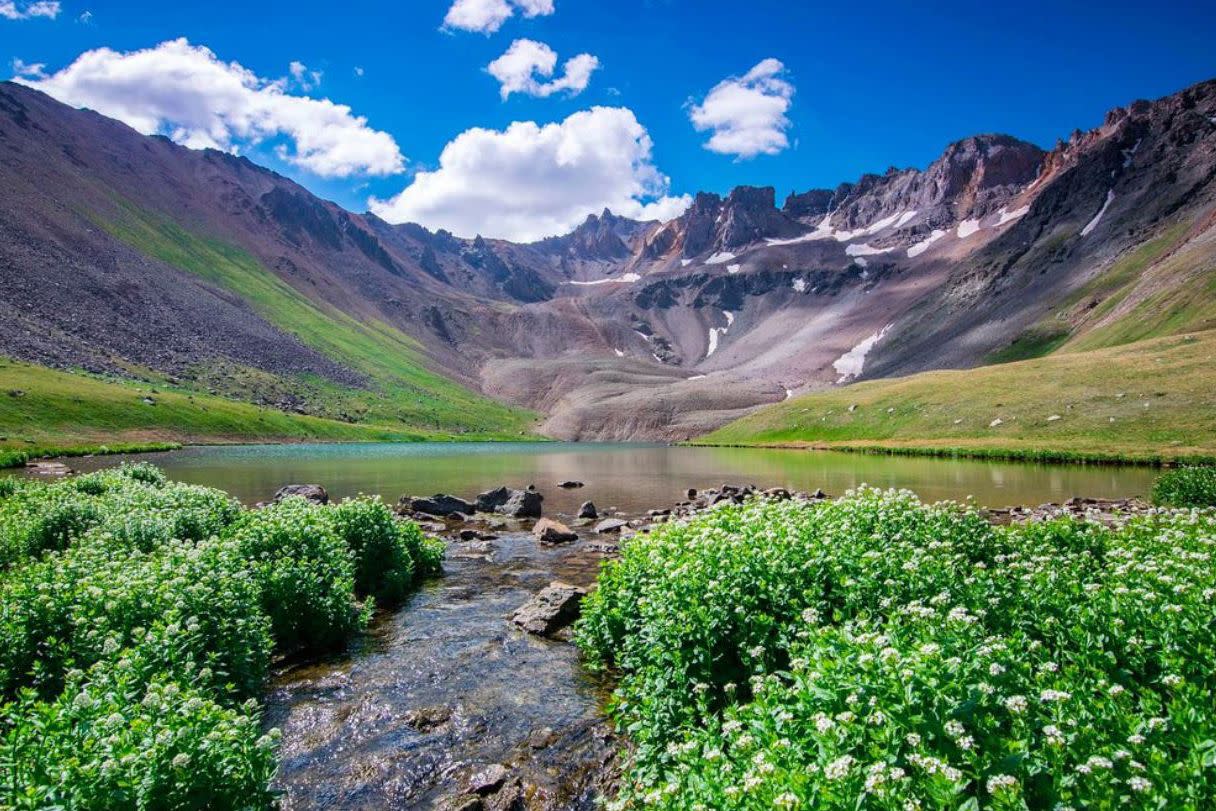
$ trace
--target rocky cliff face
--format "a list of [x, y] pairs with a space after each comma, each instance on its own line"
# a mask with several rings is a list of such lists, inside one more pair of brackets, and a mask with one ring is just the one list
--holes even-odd
[[925, 169], [893, 169], [838, 186], [791, 194], [778, 209], [773, 188], [739, 187], [726, 196], [698, 193], [687, 213], [668, 223], [637, 223], [604, 210], [565, 236], [527, 245], [452, 235], [344, 211], [276, 174], [222, 153], [190, 151], [87, 112], [71, 110], [27, 88], [0, 83], [0, 324], [5, 353], [39, 362], [123, 371], [131, 363], [181, 374], [217, 361], [282, 374], [363, 386], [363, 377], [270, 324], [214, 269], [215, 256], [149, 250], [147, 233], [196, 235], [225, 257], [233, 250], [316, 304], [363, 322], [385, 323], [412, 335], [430, 367], [505, 400], [543, 410], [552, 435], [568, 438], [685, 438], [787, 395], [871, 376], [980, 363], [1026, 334], [1045, 331], [1072, 340], [1107, 340], [1136, 318], [1158, 330], [1195, 324], [1185, 302], [1211, 299], [1216, 157], [1216, 83], [1208, 82], [1155, 102], [1135, 102], [1048, 151], [1006, 135], [981, 135], [957, 141]]

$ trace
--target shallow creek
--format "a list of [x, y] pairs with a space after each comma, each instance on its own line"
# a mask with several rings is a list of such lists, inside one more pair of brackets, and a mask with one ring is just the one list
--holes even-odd
[[506, 621], [510, 614], [553, 579], [585, 586], [593, 581], [603, 556], [588, 539], [567, 547], [543, 547], [528, 534], [510, 533], [492, 541], [452, 542], [443, 576], [429, 581], [403, 610], [380, 616], [365, 640], [346, 657], [287, 670], [276, 679], [267, 698], [267, 724], [283, 729], [279, 787], [285, 791], [285, 808], [434, 808], [462, 792], [470, 777], [489, 765], [503, 763], [534, 792], [529, 807], [593, 808], [597, 781], [614, 749], [601, 714], [602, 689], [581, 671], [574, 645], [527, 635]]

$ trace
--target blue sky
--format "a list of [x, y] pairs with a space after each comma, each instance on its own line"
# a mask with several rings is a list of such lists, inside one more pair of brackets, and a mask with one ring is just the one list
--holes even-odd
[[[779, 194], [834, 184], [889, 166], [924, 166], [950, 141], [978, 132], [1005, 131], [1048, 147], [1075, 127], [1094, 127], [1108, 108], [1142, 97], [1154, 98], [1216, 75], [1216, 3], [1105, 4], [1098, 13], [1093, 3], [946, 3], [929, 10], [922, 4], [885, 2], [815, 4], [776, 0], [743, 3], [714, 0], [514, 0], [513, 15], [491, 34], [442, 27], [453, 0], [323, 3], [306, 0], [183, 4], [62, 0], [57, 14], [32, 13], [28, 0], [0, 0], [0, 65], [38, 81], [33, 64], [52, 77], [86, 52], [105, 47], [123, 54], [180, 38], [211, 50], [220, 63], [237, 62], [263, 83], [289, 76], [292, 61], [308, 66], [302, 80], [283, 84], [285, 93], [345, 104], [373, 130], [389, 138], [404, 159], [403, 171], [349, 167], [319, 173], [276, 152], [295, 137], [289, 131], [237, 136], [222, 144], [282, 171], [311, 189], [354, 210], [364, 210], [370, 196], [388, 201], [412, 183], [415, 171], [435, 172], [445, 146], [472, 127], [501, 132], [512, 122], [560, 123], [597, 105], [631, 112], [610, 122], [594, 118], [550, 135], [585, 147], [612, 127], [615, 139], [645, 138], [651, 146], [620, 150], [577, 173], [488, 162], [553, 160], [554, 151], [532, 143], [545, 135], [518, 130], [522, 153], [504, 139], [465, 140], [477, 176], [493, 176], [484, 193], [506, 196], [517, 179], [520, 193], [512, 212], [478, 200], [469, 178], [440, 173], [397, 209], [431, 222], [519, 237], [563, 227], [577, 209], [615, 200], [677, 199], [700, 190], [723, 192], [738, 184], [775, 185]], [[779, 132], [789, 145], [752, 157], [706, 150], [715, 129], [696, 130], [690, 115], [716, 85], [767, 61], [778, 60], [782, 69], [770, 76], [788, 98]], [[499, 81], [485, 69], [520, 38], [545, 45], [559, 56], [555, 78], [568, 58], [588, 53], [598, 65], [577, 95], [567, 88], [542, 97], [517, 92], [502, 100]], [[96, 76], [60, 82], [68, 101], [93, 100]], [[615, 159], [636, 173], [632, 186], [597, 189]], [[117, 91], [125, 96], [154, 96], [156, 77], [133, 77]], [[559, 200], [550, 211], [540, 198], [549, 187]], [[463, 213], [484, 203], [486, 210], [469, 222]]]

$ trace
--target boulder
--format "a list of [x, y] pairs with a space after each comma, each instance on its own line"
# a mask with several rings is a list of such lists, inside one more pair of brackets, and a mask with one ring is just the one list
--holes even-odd
[[558, 544], [576, 541], [579, 537], [569, 527], [557, 521], [543, 517], [533, 528], [533, 534], [540, 542], [548, 544]]
[[556, 580], [540, 591], [535, 597], [516, 611], [512, 618], [514, 623], [527, 632], [543, 636], [548, 636], [572, 624], [580, 614], [581, 602], [587, 593], [584, 589]]
[[474, 775], [470, 780], [466, 789], [467, 793], [483, 796], [493, 794], [501, 789], [510, 775], [506, 767], [501, 764], [493, 764]]
[[408, 501], [409, 508], [416, 513], [421, 513], [434, 516], [446, 517], [457, 513], [468, 514], [474, 512], [474, 505], [462, 499], [445, 494], [437, 494], [429, 498], [413, 497], [403, 498], [403, 501]]
[[321, 485], [313, 484], [296, 484], [283, 487], [275, 494], [273, 501], [277, 503], [289, 497], [299, 496], [315, 504], [324, 505], [329, 503], [329, 497], [327, 491]]
[[543, 496], [532, 489], [520, 490], [502, 487], [480, 494], [477, 499], [475, 509], [480, 512], [501, 514], [517, 518], [539, 518], [542, 514]]
[[583, 482], [575, 480], [567, 480], [558, 483], [558, 487], [565, 489], [578, 489], [585, 486]]
[[585, 501], [581, 506], [577, 516], [580, 519], [584, 519], [593, 520], [598, 518], [598, 512], [593, 502], [589, 501]]
[[627, 521], [619, 519], [605, 519], [595, 526], [594, 531], [599, 534], [609, 534], [619, 532], [628, 526]]

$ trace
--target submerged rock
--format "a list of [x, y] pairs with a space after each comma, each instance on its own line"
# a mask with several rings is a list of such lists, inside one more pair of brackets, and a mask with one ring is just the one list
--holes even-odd
[[587, 593], [585, 589], [555, 580], [544, 588], [531, 600], [516, 611], [512, 618], [513, 622], [527, 632], [543, 636], [548, 636], [570, 625], [578, 618], [581, 608], [581, 602]]
[[553, 519], [543, 518], [533, 527], [533, 534], [540, 542], [548, 544], [558, 544], [576, 541], [579, 537], [567, 526]]
[[565, 489], [578, 489], [585, 486], [583, 482], [575, 480], [567, 480], [558, 483], [558, 487]]
[[294, 484], [283, 487], [275, 493], [273, 502], [278, 503], [287, 498], [295, 496], [301, 497], [315, 504], [325, 505], [329, 503], [329, 497], [325, 488], [317, 484]]

